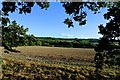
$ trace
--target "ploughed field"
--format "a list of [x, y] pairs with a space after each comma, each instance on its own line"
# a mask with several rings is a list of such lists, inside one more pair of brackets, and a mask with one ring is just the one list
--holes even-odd
[[[68, 48], [52, 47], [34, 46], [25, 46], [21, 47], [16, 48], [22, 52], [20, 53], [14, 53], [6, 54], [2, 54], [3, 59], [3, 63], [2, 67], [3, 71], [3, 79], [7, 79], [12, 80], [16, 79], [17, 80], [83, 80], [85, 79], [92, 80], [96, 78], [96, 74], [94, 72], [95, 68], [94, 67], [94, 59], [95, 53], [94, 49], [80, 48]], [[120, 73], [119, 72], [119, 68], [117, 71], [115, 68], [113, 72], [113, 69], [104, 69], [103, 73], [105, 74], [101, 75], [101, 78], [106, 79], [119, 78]]]

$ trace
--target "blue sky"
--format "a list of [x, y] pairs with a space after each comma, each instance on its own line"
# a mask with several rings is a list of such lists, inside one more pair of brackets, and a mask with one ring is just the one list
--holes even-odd
[[32, 10], [31, 14], [26, 14], [28, 15], [22, 14], [18, 14], [18, 12], [12, 13], [10, 13], [9, 17], [11, 21], [16, 20], [18, 24], [23, 25], [25, 27], [29, 28], [29, 30], [28, 34], [34, 34], [35, 36], [46, 37], [56, 37], [61, 38], [59, 37], [64, 38], [98, 38], [101, 36], [99, 35], [98, 34], [98, 27], [96, 27], [100, 24], [105, 24], [106, 22], [106, 21], [103, 17], [103, 15], [106, 11], [106, 9], [101, 9], [101, 13], [97, 14], [92, 14], [94, 13], [88, 10], [87, 11], [88, 14], [87, 19], [87, 24], [83, 26], [79, 26], [77, 22], [74, 23], [74, 29], [73, 27], [69, 28], [63, 23], [64, 19], [65, 19], [69, 16], [66, 14], [65, 15], [65, 11], [61, 4], [57, 2], [52, 2], [51, 1], [50, 6], [47, 10], [43, 10], [37, 5], [35, 5], [32, 9]]

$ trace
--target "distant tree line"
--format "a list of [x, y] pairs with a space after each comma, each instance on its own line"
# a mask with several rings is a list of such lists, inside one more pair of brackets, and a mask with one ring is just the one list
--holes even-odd
[[[106, 64], [110, 66], [120, 66], [120, 29], [120, 1], [118, 2], [107, 2], [109, 1], [101, 2], [98, 1], [94, 2], [79, 2], [81, 3], [75, 2], [62, 2], [62, 5], [65, 11], [65, 13], [69, 15], [69, 17], [64, 20], [64, 23], [69, 27], [67, 28], [74, 27], [74, 22], [78, 22], [80, 26], [86, 24], [87, 20], [86, 18], [88, 13], [87, 14], [87, 9], [91, 11], [95, 14], [100, 12], [99, 10], [103, 8], [107, 8], [107, 12], [103, 15], [104, 19], [108, 20], [108, 21], [104, 27], [103, 24], [101, 24], [98, 26], [99, 30], [99, 33], [103, 35], [99, 40], [97, 47], [95, 49], [96, 53], [94, 58], [96, 71], [95, 71], [97, 75], [97, 80], [101, 80], [102, 73], [101, 72], [104, 66], [106, 66], [103, 64]], [[12, 49], [13, 45], [14, 45], [18, 46], [18, 42], [17, 44], [13, 44], [13, 42], [15, 43], [19, 41], [18, 37], [21, 37], [23, 38], [23, 34], [19, 33], [21, 34], [20, 36], [17, 34], [19, 36], [12, 36], [8, 34], [9, 31], [18, 31], [17, 28], [13, 30], [14, 29], [6, 30], [7, 25], [9, 22], [9, 12], [12, 13], [18, 11], [20, 15], [21, 14], [31, 13], [32, 9], [33, 5], [34, 7], [35, 2], [17, 2], [19, 3], [13, 2], [10, 3], [6, 2], [2, 2], [2, 12], [3, 10], [2, 25], [2, 44], [6, 50], [13, 51]], [[30, 40], [27, 41], [24, 35], [24, 39], [21, 40], [26, 40], [27, 42], [25, 45], [28, 45], [27, 43], [31, 43], [29, 45], [39, 45], [38, 44], [50, 46], [52, 45], [50, 43], [46, 41], [36, 40], [35, 42]], [[37, 5], [42, 9], [47, 9], [49, 6], [49, 2], [36, 2]], [[58, 41], [57, 45], [60, 44], [59, 46], [62, 45], [66, 45], [66, 43], [71, 43], [68, 45], [72, 44], [72, 46], [74, 46], [72, 43], [74, 42], [69, 42], [59, 41]], [[8, 38], [12, 38], [14, 40], [9, 40]], [[7, 40], [8, 40], [11, 41], [7, 43]], [[75, 42], [73, 43], [77, 43], [76, 44], [81, 42]], [[4, 34], [5, 31], [7, 34]], [[23, 42], [22, 44], [24, 44], [24, 41]], [[10, 32], [12, 33], [14, 32]], [[54, 44], [53, 46], [55, 46]]]
[[60, 38], [62, 39], [58, 38], [51, 38], [53, 39], [49, 38], [45, 39], [46, 38], [42, 39], [37, 39], [41, 42], [41, 46], [46, 46], [59, 47], [65, 47], [78, 48], [92, 48], [96, 47], [98, 39], [96, 42], [92, 42], [88, 39], [84, 40], [86, 39], [80, 39], [76, 40], [76, 38], [74, 39], [70, 39]]
[[95, 48], [96, 46], [97, 41], [98, 43], [98, 39], [85, 39], [69, 38], [60, 38], [44, 37], [36, 37], [32, 34], [33, 35], [27, 34], [28, 30], [28, 28], [24, 28], [24, 27], [19, 25], [16, 21], [12, 21], [10, 25], [9, 26], [2, 29], [3, 30], [2, 35], [3, 33], [2, 40], [3, 46], [7, 45], [9, 45], [9, 47], [5, 46], [7, 47], [4, 49], [9, 49], [13, 47], [22, 46], [43, 46], [58, 47], [63, 47], [78, 48]]
[[95, 48], [97, 46], [98, 40], [99, 39], [84, 39], [70, 38], [58, 38], [44, 37], [35, 37], [35, 42], [34, 40], [33, 44], [30, 45], [30, 41], [26, 43], [28, 47], [29, 46], [43, 46], [58, 47], [62, 47], [77, 48]]
[[[63, 47], [78, 48], [92, 48], [96, 47], [96, 43], [98, 42], [98, 39], [85, 39], [69, 38], [70, 39], [66, 38], [60, 38], [44, 37], [36, 37], [33, 35], [27, 34], [28, 30], [28, 28], [25, 28], [19, 24], [15, 21], [12, 21], [9, 25], [8, 27], [5, 27], [1, 30], [3, 30], [2, 35], [3, 33], [2, 39], [3, 41], [2, 42], [3, 46], [6, 46], [5, 49], [9, 49], [11, 51], [13, 50], [9, 48], [20, 46], [43, 46], [58, 47]], [[7, 46], [5, 45], [9, 45], [9, 47]]]

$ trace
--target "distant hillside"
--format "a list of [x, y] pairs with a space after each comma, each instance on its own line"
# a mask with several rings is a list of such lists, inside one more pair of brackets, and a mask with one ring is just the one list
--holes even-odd
[[40, 42], [41, 42], [41, 46], [49, 46], [62, 47], [68, 47], [81, 48], [93, 48], [97, 45], [95, 44], [98, 44], [99, 39], [85, 39], [71, 38], [61, 38], [47, 37], [36, 37], [37, 41]]
[[75, 40], [79, 41], [86, 40], [86, 41], [98, 43], [99, 39], [90, 38], [88, 39], [84, 39], [72, 38], [60, 38], [48, 37], [36, 37], [37, 39], [46, 40], [66, 40], [71, 41], [69, 40], [74, 41]]

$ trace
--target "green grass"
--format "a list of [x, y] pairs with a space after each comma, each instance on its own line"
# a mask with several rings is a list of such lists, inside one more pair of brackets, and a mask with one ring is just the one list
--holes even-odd
[[[17, 49], [21, 51], [21, 53], [16, 53], [4, 54], [2, 55], [4, 64], [2, 65], [3, 71], [3, 79], [14, 80], [12, 79], [23, 80], [23, 79], [30, 80], [51, 80], [49, 79], [56, 80], [92, 80], [96, 79], [96, 75], [94, 71], [95, 70], [93, 61], [95, 53], [93, 49], [75, 48], [68, 48], [50, 47], [32, 46], [26, 46], [22, 47], [18, 47]], [[105, 79], [112, 79], [114, 80], [116, 77], [116, 80], [120, 78], [120, 70], [112, 69], [105, 68], [102, 72], [101, 78], [104, 80]]]

